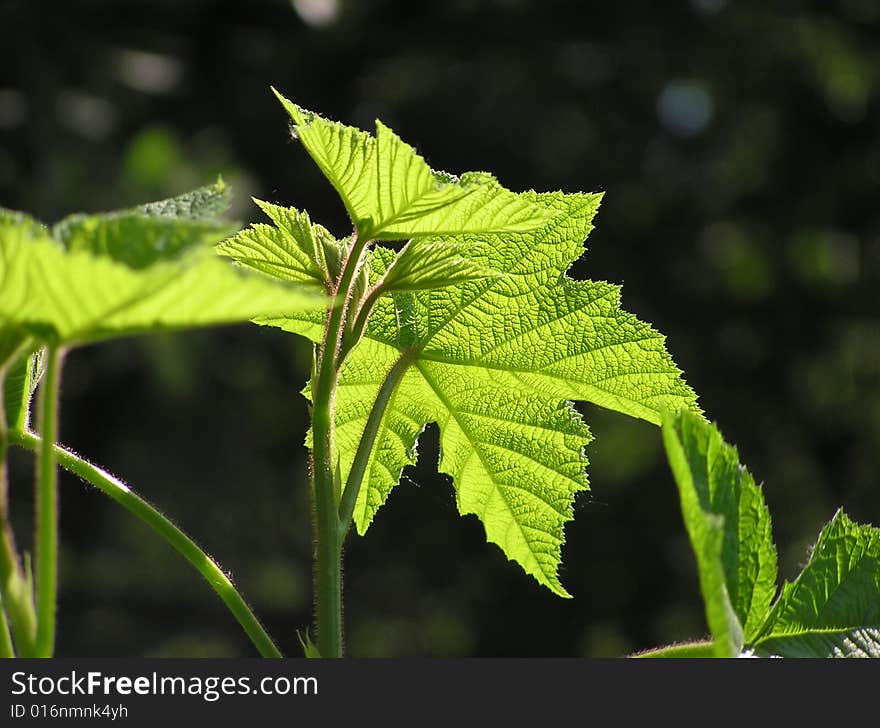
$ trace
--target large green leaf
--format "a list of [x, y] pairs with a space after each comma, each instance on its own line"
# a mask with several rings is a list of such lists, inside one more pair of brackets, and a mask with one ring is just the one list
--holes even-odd
[[880, 529], [852, 522], [841, 510], [822, 531], [806, 566], [794, 582], [785, 584], [782, 593], [759, 636], [753, 642], [758, 654], [794, 657], [880, 657]]
[[293, 132], [337, 191], [360, 235], [371, 240], [393, 240], [427, 235], [532, 230], [545, 223], [551, 211], [503, 188], [491, 175], [479, 172], [466, 173], [459, 178], [446, 173], [433, 171], [416, 151], [378, 120], [375, 135], [325, 119], [292, 103], [272, 89], [293, 121]]
[[[487, 537], [545, 586], [561, 596], [567, 594], [557, 578], [565, 522], [571, 519], [574, 493], [587, 488], [583, 449], [590, 439], [589, 431], [567, 400], [582, 400], [658, 423], [664, 410], [695, 407], [695, 397], [666, 351], [662, 335], [619, 308], [619, 287], [607, 283], [571, 280], [564, 274], [572, 261], [580, 255], [601, 195], [524, 193], [527, 204], [551, 211], [541, 230], [495, 234], [462, 234], [443, 239], [476, 268], [494, 272], [490, 278], [463, 281], [441, 288], [396, 292], [379, 299], [363, 340], [352, 351], [342, 369], [336, 400], [336, 442], [342, 474], [346, 478], [379, 387], [401, 355], [411, 362], [387, 408], [353, 515], [359, 532], [364, 533], [408, 463], [414, 464], [417, 438], [427, 423], [438, 422], [441, 434], [441, 471], [453, 477], [460, 513], [477, 515], [485, 526]], [[260, 321], [321, 341], [323, 318], [309, 314], [282, 318], [262, 317]], [[379, 281], [395, 260], [395, 251], [380, 246], [371, 252], [369, 263], [373, 283]]]
[[[50, 339], [65, 345], [77, 345], [112, 337], [158, 330], [178, 329], [248, 320], [258, 314], [274, 311], [278, 314], [320, 309], [326, 300], [302, 286], [292, 286], [234, 269], [204, 243], [217, 241], [220, 235], [216, 222], [214, 233], [206, 234], [202, 221], [184, 222], [158, 216], [134, 215], [126, 219], [124, 229], [132, 250], [141, 250], [131, 258], [124, 247], [103, 244], [118, 238], [100, 236], [109, 230], [99, 218], [92, 218], [65, 239], [73, 247], [69, 250], [28, 224], [0, 224], [0, 328], [22, 327], [38, 338]], [[171, 231], [179, 226], [188, 242], [168, 257], [154, 245], [157, 221]], [[85, 230], [97, 230], [96, 242], [89, 238]], [[152, 241], [147, 247], [138, 248], [140, 239]]]
[[763, 624], [776, 590], [777, 558], [771, 535], [771, 520], [760, 489], [749, 472], [740, 465], [736, 449], [725, 443], [718, 429], [693, 412], [681, 412], [664, 418], [663, 437], [672, 471], [679, 490], [685, 525], [696, 557], [708, 622], [719, 656], [735, 656]]

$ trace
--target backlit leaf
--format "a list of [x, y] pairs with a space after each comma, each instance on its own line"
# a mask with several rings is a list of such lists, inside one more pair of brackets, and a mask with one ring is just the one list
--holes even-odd
[[458, 177], [431, 169], [420, 155], [385, 125], [377, 120], [375, 136], [355, 128], [325, 119], [292, 103], [276, 91], [276, 95], [293, 121], [293, 132], [337, 191], [359, 233], [367, 239], [393, 240], [428, 235], [533, 230], [545, 222], [550, 214], [549, 210], [505, 189], [491, 175], [480, 172], [470, 172]]
[[[355, 527], [363, 534], [407, 465], [415, 463], [417, 439], [427, 423], [439, 423], [441, 443], [440, 471], [452, 476], [460, 512], [480, 517], [488, 539], [556, 594], [567, 595], [558, 577], [565, 522], [571, 519], [574, 494], [587, 488], [585, 446], [592, 437], [570, 400], [580, 400], [659, 423], [664, 411], [696, 407], [695, 397], [667, 353], [663, 336], [619, 307], [620, 288], [609, 283], [571, 280], [565, 272], [582, 251], [602, 195], [527, 192], [516, 196], [484, 178], [488, 190], [463, 196], [471, 183], [434, 176], [419, 156], [379, 123], [375, 140], [364, 132], [327, 121], [282, 99], [295, 124], [295, 133], [340, 194], [360, 233], [380, 238], [414, 237], [401, 253], [377, 245], [366, 261], [372, 284], [385, 283], [364, 335], [343, 364], [336, 396], [336, 444], [343, 480], [347, 477], [376, 396], [389, 371], [402, 356], [410, 363], [387, 407], [354, 510]], [[308, 312], [285, 317], [261, 316], [258, 321], [322, 341], [324, 316]], [[493, 203], [482, 206], [472, 204], [491, 192]], [[495, 205], [501, 195], [511, 203]]]

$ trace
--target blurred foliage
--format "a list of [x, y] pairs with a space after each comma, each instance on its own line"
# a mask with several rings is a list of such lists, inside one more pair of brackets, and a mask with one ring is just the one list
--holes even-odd
[[[758, 0], [604, 3], [451, 0], [443, 3], [335, 0], [78, 0], [67, 3], [0, 0], [0, 205], [29, 211], [50, 223], [73, 211], [117, 208], [180, 192], [223, 175], [235, 190], [237, 220], [259, 220], [249, 195], [304, 208], [337, 233], [347, 233], [343, 208], [288, 133], [268, 84], [305, 106], [361, 127], [380, 117], [443, 170], [488, 169], [512, 189], [606, 190], [588, 252], [571, 274], [624, 283], [624, 305], [669, 335], [668, 348], [755, 476], [765, 481], [785, 577], [794, 576], [818, 527], [842, 504], [855, 520], [880, 523], [880, 49], [880, 5], [873, 0], [767, 3]], [[458, 518], [449, 481], [435, 475], [436, 429], [428, 428], [418, 467], [408, 472], [365, 539], [352, 539], [347, 548], [346, 611], [351, 652], [358, 655], [613, 655], [705, 632], [695, 571], [656, 427], [595, 411], [590, 476], [594, 491], [579, 501], [567, 534], [562, 580], [576, 598], [565, 602], [538, 588], [484, 541], [477, 520]], [[289, 654], [299, 654], [295, 631], [309, 623], [311, 534], [304, 439], [307, 407], [298, 394], [309, 368], [309, 346], [275, 331], [238, 327], [193, 335], [137, 340], [83, 350], [68, 360], [62, 415], [62, 440], [120, 475], [188, 529], [232, 574]], [[109, 502], [67, 478], [62, 489], [63, 568], [59, 655], [251, 655], [233, 620], [176, 554]], [[12, 487], [17, 531], [26, 544], [30, 513], [27, 458], [18, 457]]]

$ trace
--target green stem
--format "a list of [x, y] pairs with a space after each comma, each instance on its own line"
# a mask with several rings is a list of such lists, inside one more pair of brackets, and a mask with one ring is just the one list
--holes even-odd
[[316, 545], [315, 563], [316, 619], [318, 650], [323, 657], [341, 657], [343, 653], [342, 627], [342, 540], [339, 535], [343, 530], [338, 517], [340, 484], [336, 482], [336, 464], [333, 439], [334, 425], [334, 406], [342, 338], [351, 301], [354, 280], [361, 264], [367, 241], [362, 235], [355, 235], [341, 272], [335, 292], [337, 305], [329, 311], [322, 344], [316, 352], [317, 360], [312, 396], [312, 430], [313, 434], [312, 467], [315, 512], [314, 517]]
[[674, 644], [647, 650], [632, 655], [629, 657], [638, 658], [713, 658], [715, 655], [715, 648], [714, 641], [698, 641]]
[[40, 388], [40, 425], [42, 444], [38, 457], [36, 489], [36, 574], [37, 626], [35, 646], [35, 657], [50, 657], [54, 654], [55, 634], [55, 617], [57, 596], [58, 534], [58, 511], [57, 466], [53, 445], [57, 439], [60, 379], [64, 350], [53, 344], [47, 348], [45, 376]]
[[410, 355], [406, 351], [398, 360], [387, 374], [369, 414], [365, 428], [358, 445], [341, 499], [339, 510], [339, 519], [343, 528], [341, 536], [343, 541], [352, 518], [358, 495], [385, 411], [411, 361]]
[[[132, 513], [166, 541], [192, 564], [224, 602], [263, 657], [281, 658], [281, 653], [230, 580], [218, 565], [189, 537], [164, 515], [130, 489], [127, 485], [114, 476], [60, 446], [56, 445], [53, 449], [61, 466], [94, 486]], [[41, 439], [32, 433], [17, 433], [12, 436], [12, 443], [38, 453], [41, 448]]]
[[368, 292], [358, 312], [353, 325], [349, 334], [344, 337], [340, 353], [340, 363], [344, 360], [349, 352], [354, 348], [364, 335], [372, 311], [381, 296], [387, 292], [383, 286], [384, 276], [383, 279], [377, 282]]
[[6, 617], [5, 606], [2, 599], [0, 599], [0, 658], [10, 658], [15, 657], [15, 653], [9, 628]]

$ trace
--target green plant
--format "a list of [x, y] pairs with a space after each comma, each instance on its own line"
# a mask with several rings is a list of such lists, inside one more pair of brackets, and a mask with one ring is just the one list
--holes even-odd
[[[572, 280], [566, 272], [582, 252], [602, 195], [508, 191], [486, 172], [455, 176], [431, 170], [418, 153], [378, 121], [374, 135], [324, 119], [277, 94], [301, 143], [335, 189], [351, 219], [352, 234], [339, 239], [300, 210], [256, 201], [271, 222], [237, 232], [219, 220], [228, 193], [222, 183], [177, 198], [114, 213], [72, 216], [50, 229], [18, 213], [0, 212], [0, 515], [0, 653], [47, 657], [53, 653], [57, 552], [57, 463], [106, 492], [168, 541], [209, 581], [264, 656], [281, 654], [222, 570], [171, 522], [116, 478], [56, 444], [60, 376], [64, 355], [72, 348], [121, 336], [251, 319], [310, 339], [315, 344], [311, 379], [303, 392], [311, 404], [311, 489], [314, 503], [317, 646], [307, 632], [301, 639], [306, 655], [342, 656], [342, 551], [352, 526], [363, 535], [415, 454], [425, 424], [439, 423], [442, 471], [452, 477], [459, 511], [481, 519], [487, 538], [553, 594], [568, 596], [557, 574], [574, 495], [587, 488], [585, 448], [592, 436], [571, 401], [584, 401], [662, 426], [698, 564], [712, 641], [658, 649], [651, 654], [804, 654], [877, 650], [877, 530], [852, 524], [841, 514], [826, 528], [804, 574], [769, 608], [775, 589], [776, 557], [761, 493], [717, 433], [701, 419], [694, 394], [667, 353], [663, 336], [619, 307], [620, 289], [608, 283]], [[5, 456], [10, 443], [37, 452], [36, 570], [17, 551], [9, 524]], [[831, 607], [817, 607], [821, 588], [839, 586], [828, 570], [833, 552], [859, 559]], [[38, 437], [29, 426], [30, 401], [40, 379]]]
[[[221, 243], [219, 252], [264, 275], [243, 279], [204, 251], [204, 243], [217, 240], [215, 194], [209, 193], [101, 217], [75, 216], [48, 230], [29, 220], [7, 216], [3, 230], [4, 262], [0, 319], [11, 338], [5, 354], [16, 404], [26, 401], [34, 368], [26, 354], [45, 349], [39, 440], [16, 418], [9, 440], [39, 451], [36, 618], [26, 569], [10, 556], [3, 596], [12, 624], [20, 654], [31, 653], [29, 618], [36, 623], [33, 654], [51, 654], [55, 579], [55, 430], [59, 371], [64, 352], [73, 346], [130, 333], [248, 318], [306, 336], [315, 342], [314, 368], [306, 394], [312, 405], [311, 449], [316, 540], [317, 636], [321, 655], [342, 655], [342, 546], [352, 523], [363, 534], [407, 464], [414, 461], [417, 437], [429, 421], [441, 424], [441, 470], [453, 476], [460, 513], [474, 513], [483, 521], [487, 537], [553, 593], [568, 596], [556, 575], [574, 493], [587, 488], [583, 448], [592, 437], [569, 400], [584, 400], [659, 424], [663, 411], [695, 406], [695, 398], [665, 350], [663, 336], [619, 308], [619, 288], [608, 283], [570, 280], [564, 272], [582, 253], [601, 194], [511, 193], [485, 172], [458, 177], [431, 170], [421, 157], [380, 122], [374, 136], [298, 108], [279, 95], [300, 141], [339, 194], [353, 224], [353, 234], [339, 240], [299, 210], [258, 203], [275, 225], [256, 224]], [[202, 290], [231, 295], [242, 304], [219, 315], [189, 301]], [[110, 492], [113, 480], [62, 453], [61, 462]], [[305, 289], [323, 289], [329, 302], [317, 307]], [[399, 253], [379, 242], [407, 240]], [[258, 287], [263, 298], [249, 295], [246, 286]], [[271, 287], [264, 274], [281, 280]]]
[[[488, 539], [550, 591], [568, 596], [557, 576], [565, 522], [570, 520], [573, 495], [587, 487], [583, 449], [592, 436], [569, 400], [583, 400], [659, 424], [664, 411], [695, 407], [695, 397], [666, 352], [662, 335], [619, 308], [619, 288], [608, 283], [571, 280], [565, 271], [580, 255], [602, 195], [528, 192], [514, 195], [486, 173], [467, 173], [459, 178], [431, 170], [419, 155], [379, 121], [374, 136], [305, 111], [279, 95], [295, 135], [338, 193], [352, 222], [353, 234], [340, 240], [297, 210], [258, 202], [275, 226], [257, 224], [224, 242], [219, 249], [242, 264], [291, 281], [320, 283], [339, 305], [324, 312], [259, 318], [257, 322], [306, 336], [315, 343], [313, 376], [305, 392], [312, 404], [311, 450], [316, 533], [317, 641], [322, 656], [342, 655], [341, 592], [342, 547], [351, 524], [363, 535], [407, 464], [414, 463], [418, 436], [429, 421], [440, 424], [440, 470], [453, 478], [459, 512], [480, 517]], [[380, 243], [408, 240], [398, 252]]]
[[717, 428], [693, 413], [665, 416], [662, 436], [680, 496], [685, 525], [696, 558], [711, 640], [662, 647], [642, 654], [646, 657], [730, 657], [741, 655], [793, 657], [880, 657], [880, 529], [854, 523], [840, 509], [822, 530], [807, 563], [793, 582], [785, 583], [776, 601], [777, 555], [772, 541], [770, 516], [761, 491], [748, 471], [739, 463], [736, 449], [725, 443]]

